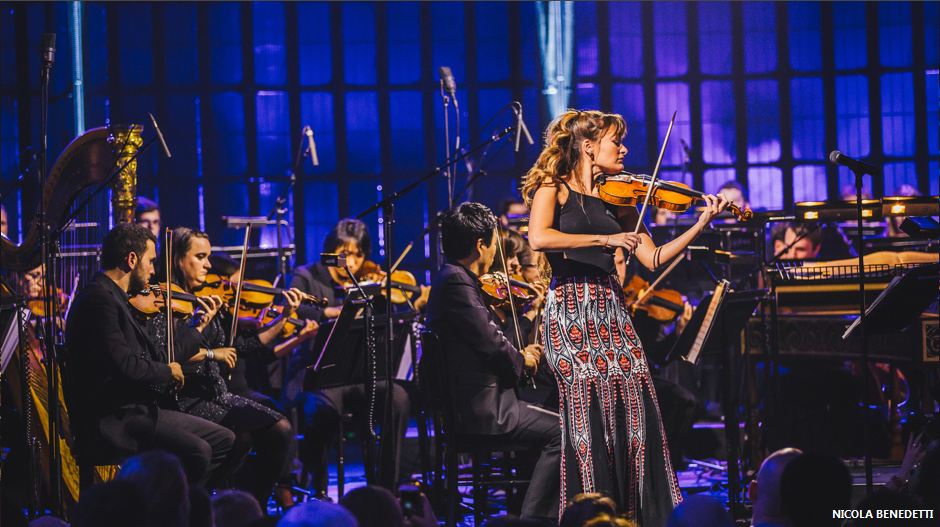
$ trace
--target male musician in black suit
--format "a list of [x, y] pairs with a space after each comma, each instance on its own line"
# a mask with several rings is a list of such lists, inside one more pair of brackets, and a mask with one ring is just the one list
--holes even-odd
[[65, 392], [68, 400], [79, 459], [84, 463], [116, 464], [140, 451], [155, 448], [167, 450], [180, 458], [192, 483], [205, 484], [212, 471], [224, 461], [234, 441], [234, 434], [226, 428], [197, 417], [159, 407], [157, 402], [164, 399], [174, 385], [182, 385], [184, 378], [180, 364], [166, 362], [164, 353], [157, 348], [133, 316], [128, 303], [129, 293], [143, 290], [154, 273], [155, 237], [147, 228], [133, 224], [118, 224], [104, 239], [101, 258], [103, 270], [77, 296], [70, 310], [66, 325], [66, 362], [63, 369]]
[[438, 337], [449, 375], [444, 381], [453, 386], [459, 433], [503, 437], [508, 441], [523, 443], [541, 451], [522, 505], [522, 517], [556, 518], [559, 509], [560, 429], [558, 416], [520, 401], [515, 390], [526, 371], [535, 372], [541, 356], [541, 345], [529, 345], [520, 350], [506, 337], [485, 302], [477, 277], [488, 272], [496, 254], [496, 218], [488, 208], [478, 203], [464, 203], [444, 215], [441, 224], [444, 254], [447, 260], [432, 286], [427, 311], [428, 325]]

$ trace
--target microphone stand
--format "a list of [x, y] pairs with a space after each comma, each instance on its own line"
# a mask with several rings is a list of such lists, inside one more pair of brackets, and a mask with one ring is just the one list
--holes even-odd
[[870, 421], [870, 390], [869, 383], [864, 381], [867, 377], [869, 368], [869, 350], [866, 323], [865, 273], [864, 260], [864, 225], [862, 213], [863, 205], [863, 178], [865, 171], [860, 167], [850, 167], [855, 177], [856, 203], [856, 217], [858, 265], [859, 307], [859, 344], [862, 349], [863, 372], [863, 401], [864, 409], [862, 425], [863, 431], [864, 462], [866, 495], [870, 496], [873, 491], [873, 471], [869, 425]]
[[[464, 152], [460, 153], [453, 159], [447, 158], [442, 166], [436, 167], [425, 175], [419, 178], [358, 214], [356, 218], [361, 219], [378, 210], [382, 210], [383, 216], [383, 234], [385, 242], [385, 263], [384, 267], [388, 274], [388, 278], [385, 282], [385, 296], [387, 304], [385, 316], [385, 334], [384, 351], [386, 363], [385, 382], [386, 393], [383, 418], [383, 436], [388, 437], [386, 431], [391, 421], [391, 412], [392, 368], [394, 344], [393, 315], [391, 307], [392, 289], [391, 271], [394, 265], [393, 244], [393, 227], [395, 223], [395, 203], [412, 191], [450, 167], [505, 137], [512, 131], [512, 127], [507, 127], [484, 142]], [[383, 437], [380, 441], [380, 456], [386, 446], [386, 442]]]
[[[282, 235], [282, 229], [288, 209], [289, 202], [288, 198], [292, 196], [296, 182], [296, 174], [299, 170], [304, 153], [304, 138], [298, 144], [298, 149], [289, 173], [289, 185], [285, 193], [278, 196], [273, 207], [267, 216], [268, 220], [274, 219], [276, 223], [276, 237], [278, 268], [278, 272], [286, 289], [289, 285], [287, 284], [288, 260], [285, 250]], [[285, 396], [289, 379], [289, 374], [288, 370], [290, 361], [288, 355], [280, 358], [281, 394], [282, 398]], [[297, 428], [297, 416], [295, 411], [291, 411], [289, 416], [295, 431]]]
[[[38, 221], [40, 241], [41, 261], [44, 268], [43, 275], [44, 305], [47, 317], [39, 323], [45, 344], [43, 351], [45, 356], [48, 393], [48, 430], [50, 454], [49, 466], [50, 470], [50, 497], [52, 504], [51, 510], [56, 515], [62, 515], [61, 463], [59, 436], [58, 364], [57, 351], [58, 338], [57, 331], [58, 306], [55, 300], [55, 248], [49, 231], [45, 201], [42, 197], [48, 177], [47, 170], [49, 92], [49, 86], [54, 56], [54, 34], [52, 34], [52, 56], [44, 48], [40, 82], [40, 103], [39, 200]], [[43, 34], [44, 46], [49, 34]]]

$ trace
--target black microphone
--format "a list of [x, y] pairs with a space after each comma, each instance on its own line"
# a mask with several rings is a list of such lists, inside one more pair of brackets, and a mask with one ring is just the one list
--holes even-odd
[[515, 152], [519, 152], [520, 136], [520, 132], [524, 134], [529, 145], [535, 144], [524, 122], [523, 115], [523, 108], [521, 102], [514, 101], [512, 104], [512, 108], [517, 120], [516, 127], [515, 148]]
[[308, 150], [313, 166], [315, 167], [319, 165], [318, 157], [315, 143], [312, 128], [309, 126], [304, 126], [304, 135], [306, 136], [308, 144]]
[[457, 88], [455, 79], [452, 72], [451, 68], [444, 66], [440, 66], [439, 68], [441, 84], [443, 90], [450, 95], [454, 102], [455, 108], [459, 105], [457, 103], [456, 92]]
[[44, 66], [50, 67], [54, 62], [56, 47], [56, 33], [42, 33], [41, 44], [42, 61]]
[[872, 165], [852, 158], [845, 155], [841, 152], [837, 150], [833, 150], [829, 156], [829, 160], [833, 163], [845, 166], [854, 172], [859, 173], [873, 175], [876, 173], [876, 168]]
[[147, 113], [154, 127], [156, 135], [167, 158], [172, 158], [172, 155], [170, 151], [163, 135], [154, 117], [151, 113]]

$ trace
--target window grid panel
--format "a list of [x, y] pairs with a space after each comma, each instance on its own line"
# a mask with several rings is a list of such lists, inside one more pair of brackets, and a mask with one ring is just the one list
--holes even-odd
[[890, 156], [912, 156], [915, 150], [913, 77], [911, 73], [892, 73], [881, 76], [881, 104], [883, 135], [883, 152]]
[[880, 62], [882, 66], [899, 67], [910, 66], [912, 61], [911, 14], [911, 4], [902, 2], [892, 3], [878, 3], [878, 33]]
[[884, 196], [909, 195], [911, 189], [918, 190], [917, 172], [916, 165], [912, 162], [892, 163], [886, 163], [883, 168], [884, 182]]
[[701, 72], [705, 74], [717, 74], [726, 75], [732, 73], [732, 55], [731, 8], [729, 2], [705, 2], [697, 5], [699, 26], [699, 57]]
[[791, 80], [791, 113], [793, 137], [792, 150], [793, 158], [799, 160], [821, 160], [825, 158], [825, 122], [823, 88], [823, 81], [819, 78], [796, 78]]
[[870, 138], [869, 133], [870, 127], [867, 77], [862, 76], [838, 76], [836, 80], [836, 106], [838, 147], [845, 155], [863, 157], [868, 156], [870, 152]]
[[747, 104], [748, 163], [768, 163], [780, 160], [781, 151], [780, 138], [780, 123], [777, 80], [755, 80], [746, 82]]
[[656, 72], [658, 76], [674, 76], [683, 75], [688, 72], [687, 53], [687, 7], [685, 3], [662, 2], [653, 4], [654, 22], [654, 32]]
[[749, 73], [763, 73], [775, 70], [777, 66], [776, 27], [775, 5], [771, 2], [748, 2], [743, 4], [745, 59], [745, 71]]
[[706, 81], [701, 84], [702, 96], [702, 122], [703, 158], [706, 163], [719, 164], [735, 163], [736, 143], [735, 123], [736, 115], [736, 109], [732, 95], [733, 87], [731, 81]]
[[827, 175], [825, 166], [815, 165], [800, 165], [793, 168], [793, 192], [795, 202], [809, 201], [824, 201], [828, 199], [827, 192]]
[[598, 60], [598, 44], [597, 35], [598, 31], [597, 18], [597, 5], [592, 2], [576, 2], [574, 6], [575, 15], [574, 19], [575, 31], [576, 75], [583, 78], [597, 75], [599, 67]]
[[331, 42], [333, 28], [330, 23], [330, 5], [326, 3], [300, 2], [296, 4], [297, 14], [297, 29], [299, 64], [299, 82], [301, 86], [323, 85], [332, 81], [333, 61]]
[[659, 131], [656, 143], [661, 145], [673, 113], [678, 110], [671, 138], [663, 157], [663, 165], [674, 166], [682, 164], [684, 154], [681, 145], [680, 138], [689, 145], [691, 128], [688, 111], [689, 105], [688, 85], [683, 83], [658, 83], [657, 88], [657, 113], [659, 125]]
[[749, 167], [747, 175], [749, 198], [752, 207], [756, 209], [773, 210], [779, 210], [783, 209], [783, 188], [782, 173], [781, 169], [773, 167]]
[[820, 51], [822, 47], [821, 13], [820, 4], [807, 2], [792, 2], [787, 4], [789, 32], [790, 56], [791, 67], [798, 71], [818, 71], [822, 69], [822, 55]]
[[608, 4], [610, 35], [610, 54], [611, 72], [614, 77], [631, 78], [637, 78], [643, 75], [643, 30], [641, 16], [641, 5], [637, 2], [618, 2]]

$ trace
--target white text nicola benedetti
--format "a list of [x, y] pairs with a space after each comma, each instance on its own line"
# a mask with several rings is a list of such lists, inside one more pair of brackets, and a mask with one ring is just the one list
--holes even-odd
[[833, 509], [832, 514], [832, 519], [897, 519], [901, 520], [910, 519], [934, 519], [934, 510], [930, 509]]

